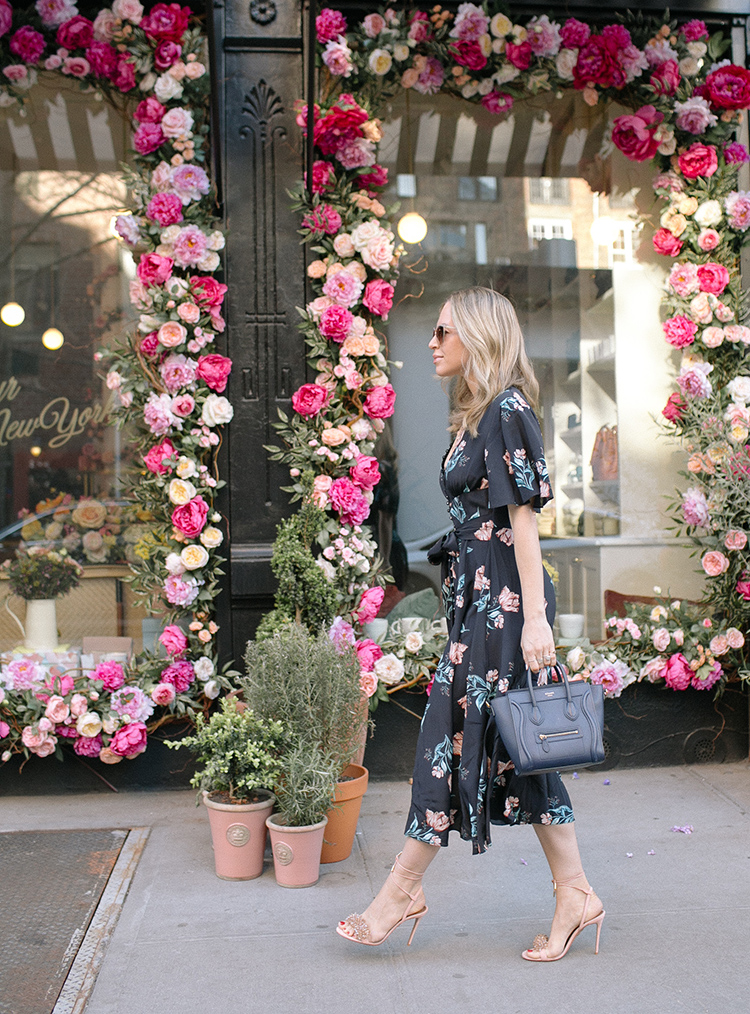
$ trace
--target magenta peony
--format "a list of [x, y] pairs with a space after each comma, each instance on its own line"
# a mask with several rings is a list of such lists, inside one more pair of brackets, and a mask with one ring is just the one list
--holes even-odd
[[663, 669], [661, 674], [665, 680], [667, 686], [676, 691], [680, 690], [685, 690], [690, 684], [693, 677], [693, 672], [687, 660], [682, 653], [675, 653], [668, 658]]
[[682, 241], [665, 228], [660, 228], [654, 235], [652, 242], [656, 252], [664, 256], [675, 257], [679, 255], [682, 249], [683, 245]]
[[562, 44], [565, 48], [574, 49], [578, 49], [586, 43], [591, 34], [591, 30], [588, 25], [574, 18], [569, 18], [562, 27], [560, 31]]
[[178, 223], [183, 220], [182, 203], [180, 197], [172, 193], [156, 193], [150, 200], [146, 209], [146, 216], [163, 228]]
[[344, 477], [333, 481], [328, 493], [330, 502], [340, 515], [341, 521], [345, 524], [360, 524], [369, 516], [370, 505], [358, 487], [348, 478]]
[[481, 97], [481, 103], [488, 111], [496, 115], [503, 115], [511, 111], [513, 104], [513, 97], [503, 92], [493, 91], [488, 94]]
[[174, 661], [163, 669], [159, 680], [163, 683], [168, 683], [173, 685], [177, 693], [182, 693], [188, 690], [189, 687], [196, 677], [192, 663], [184, 661]]
[[292, 403], [294, 411], [307, 418], [317, 415], [326, 405], [330, 396], [328, 391], [325, 387], [315, 384], [304, 384], [292, 395]]
[[352, 325], [354, 318], [351, 312], [344, 307], [337, 304], [326, 309], [321, 316], [319, 324], [320, 333], [339, 344], [344, 342]]
[[[459, 41], [449, 46], [449, 53], [457, 63], [466, 67], [470, 70], [480, 70], [486, 66], [487, 60], [480, 45], [473, 41]], [[527, 68], [531, 58], [531, 48], [527, 42], [520, 46], [513, 46], [509, 43], [506, 49], [506, 54], [509, 60], [513, 61], [509, 50], [520, 50], [524, 53], [528, 52]], [[523, 58], [515, 54], [517, 59]]]
[[91, 678], [95, 680], [101, 680], [103, 685], [104, 689], [111, 691], [117, 690], [124, 684], [125, 676], [122, 665], [116, 662], [106, 661], [98, 664], [95, 669]]
[[39, 60], [45, 48], [45, 41], [43, 35], [27, 25], [22, 25], [11, 37], [9, 41], [9, 47], [12, 53], [20, 58], [24, 63], [33, 64]]
[[342, 223], [341, 216], [332, 205], [323, 203], [303, 217], [301, 224], [315, 234], [320, 234], [335, 235], [341, 228]]
[[184, 654], [188, 646], [188, 640], [183, 630], [175, 624], [170, 624], [164, 628], [158, 639], [166, 651], [168, 655], [178, 658]]
[[141, 256], [137, 269], [138, 278], [147, 287], [164, 284], [171, 275], [174, 264], [172, 258], [153, 253], [149, 253]]
[[705, 95], [714, 107], [729, 110], [742, 110], [750, 107], [750, 71], [742, 67], [730, 64], [720, 67], [708, 74], [704, 87]]
[[688, 179], [693, 179], [712, 176], [718, 168], [718, 161], [716, 148], [712, 145], [705, 145], [699, 142], [695, 142], [683, 153], [678, 156], [678, 164], [680, 172]]
[[393, 415], [396, 394], [390, 383], [385, 385], [373, 387], [368, 390], [363, 407], [365, 414], [372, 418], [387, 418]]
[[363, 303], [372, 313], [385, 319], [393, 306], [394, 288], [389, 283], [382, 279], [375, 279], [366, 284], [363, 297]]
[[80, 756], [93, 758], [98, 757], [104, 743], [100, 733], [93, 737], [87, 737], [81, 736], [75, 739], [73, 746], [75, 753]]
[[382, 604], [384, 596], [384, 588], [379, 586], [375, 586], [364, 590], [354, 614], [360, 624], [365, 624], [370, 622], [376, 618]]
[[341, 12], [328, 8], [323, 8], [321, 12], [315, 19], [317, 41], [322, 44], [336, 39], [341, 35], [345, 35], [347, 27], [346, 19]]
[[227, 381], [232, 369], [232, 360], [219, 354], [215, 353], [199, 357], [197, 363], [196, 376], [204, 381], [208, 387], [221, 394], [226, 388]]
[[677, 348], [683, 348], [693, 343], [698, 327], [692, 320], [682, 315], [677, 315], [666, 320], [662, 325], [666, 341]]
[[198, 536], [205, 526], [209, 508], [202, 496], [196, 496], [186, 504], [177, 506], [171, 516], [172, 524], [183, 534], [192, 539]]
[[667, 403], [662, 411], [662, 415], [670, 422], [674, 424], [680, 423], [688, 406], [681, 394], [675, 392], [669, 396]]
[[618, 117], [614, 120], [612, 132], [612, 140], [616, 147], [631, 160], [639, 162], [650, 160], [655, 155], [661, 141], [656, 135], [656, 129], [663, 120], [663, 115], [650, 105], [642, 107], [633, 114]]
[[176, 456], [176, 450], [170, 439], [165, 439], [151, 448], [144, 457], [144, 462], [148, 470], [155, 474], [164, 475], [170, 471], [170, 466], [165, 464], [171, 457]]
[[84, 49], [90, 45], [93, 40], [93, 22], [80, 15], [76, 15], [59, 26], [56, 35], [57, 45], [68, 50], [80, 48]]
[[357, 459], [354, 465], [350, 467], [349, 471], [352, 481], [362, 489], [367, 490], [372, 490], [379, 483], [381, 476], [378, 466], [377, 458], [366, 455], [360, 455]]
[[697, 271], [697, 276], [701, 291], [715, 295], [720, 295], [729, 283], [730, 279], [729, 272], [723, 265], [713, 262], [709, 262], [698, 266]]
[[92, 72], [99, 77], [110, 79], [115, 72], [118, 62], [118, 54], [114, 47], [107, 42], [94, 40], [85, 51], [85, 58], [89, 62]]
[[361, 668], [366, 671], [372, 671], [375, 662], [383, 656], [382, 650], [378, 644], [371, 639], [365, 638], [356, 642], [355, 648]]
[[677, 63], [674, 59], [669, 59], [660, 64], [651, 76], [650, 83], [657, 95], [670, 97], [675, 94], [681, 82], [681, 74]]
[[145, 751], [147, 746], [147, 728], [142, 722], [131, 722], [117, 731], [110, 742], [110, 750], [117, 755], [125, 757], [134, 757]]
[[153, 7], [148, 15], [141, 20], [140, 27], [150, 39], [180, 43], [187, 28], [190, 15], [190, 8], [181, 6], [176, 3], [158, 3]]

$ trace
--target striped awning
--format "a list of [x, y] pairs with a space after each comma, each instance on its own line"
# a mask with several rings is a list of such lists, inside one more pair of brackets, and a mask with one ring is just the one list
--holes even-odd
[[383, 137], [378, 160], [398, 174], [452, 175], [524, 177], [580, 175], [582, 166], [593, 162], [602, 145], [606, 123], [606, 110], [601, 107], [589, 108], [579, 94], [569, 91], [558, 98], [550, 93], [516, 102], [510, 115], [502, 120], [479, 105], [443, 95], [429, 97], [406, 92], [391, 104], [388, 114], [383, 119]]
[[106, 101], [97, 101], [92, 93], [83, 93], [75, 84], [60, 79], [59, 75], [41, 74], [22, 110], [17, 104], [0, 109], [0, 170], [18, 172], [44, 170], [76, 170], [84, 172], [110, 172], [119, 170], [130, 144], [130, 119]]

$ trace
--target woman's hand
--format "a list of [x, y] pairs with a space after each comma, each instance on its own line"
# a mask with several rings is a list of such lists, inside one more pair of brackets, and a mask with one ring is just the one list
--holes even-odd
[[554, 639], [552, 629], [544, 616], [525, 620], [522, 631], [521, 644], [524, 660], [529, 669], [536, 673], [543, 667], [554, 666], [556, 662]]

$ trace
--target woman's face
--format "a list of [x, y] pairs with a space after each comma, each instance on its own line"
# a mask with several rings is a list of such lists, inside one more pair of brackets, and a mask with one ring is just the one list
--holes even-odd
[[[454, 326], [451, 311], [451, 305], [449, 300], [443, 307], [438, 319], [436, 330], [428, 346], [432, 351], [435, 370], [439, 377], [451, 377], [461, 375], [463, 370], [464, 347]], [[442, 334], [442, 341], [437, 337]]]

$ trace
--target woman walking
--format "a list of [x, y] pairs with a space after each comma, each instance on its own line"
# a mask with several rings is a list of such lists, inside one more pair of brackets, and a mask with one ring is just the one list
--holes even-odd
[[406, 842], [380, 892], [364, 913], [343, 919], [336, 932], [355, 943], [378, 945], [404, 922], [412, 922], [410, 941], [427, 908], [421, 882], [425, 871], [453, 829], [472, 844], [474, 855], [490, 846], [490, 825], [532, 823], [549, 863], [556, 892], [556, 907], [549, 936], [538, 935], [522, 956], [530, 961], [552, 961], [563, 957], [573, 940], [586, 926], [597, 925], [596, 950], [604, 912], [583, 871], [568, 794], [558, 774], [518, 776], [490, 718], [489, 697], [520, 685], [528, 665], [540, 683], [546, 682], [547, 668], [556, 663], [553, 633], [554, 589], [543, 567], [535, 515], [552, 496], [539, 425], [531, 407], [537, 400], [538, 386], [514, 309], [505, 297], [489, 289], [476, 287], [455, 292], [443, 307], [429, 345], [438, 377], [456, 379], [451, 428], [456, 440], [443, 461], [440, 479], [454, 530], [429, 552], [430, 560], [442, 563], [442, 591], [450, 638], [438, 667], [418, 740]]

